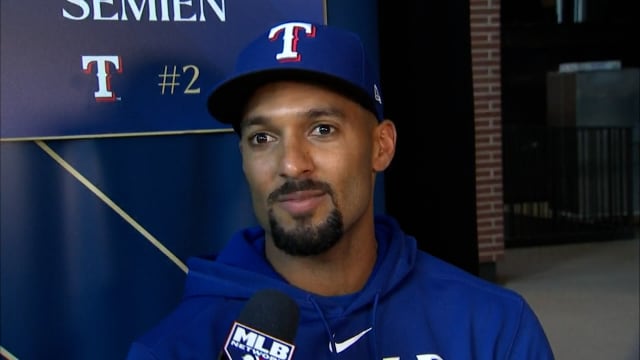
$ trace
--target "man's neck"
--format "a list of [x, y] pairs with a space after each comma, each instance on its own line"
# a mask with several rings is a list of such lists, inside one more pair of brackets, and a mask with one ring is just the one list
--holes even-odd
[[373, 231], [367, 236], [345, 236], [332, 248], [325, 253], [320, 255], [304, 257], [290, 255], [275, 247], [272, 240], [267, 238], [265, 251], [267, 259], [278, 273], [292, 285], [309, 292], [324, 296], [335, 296], [355, 293], [363, 288], [372, 272], [377, 258], [377, 244]]

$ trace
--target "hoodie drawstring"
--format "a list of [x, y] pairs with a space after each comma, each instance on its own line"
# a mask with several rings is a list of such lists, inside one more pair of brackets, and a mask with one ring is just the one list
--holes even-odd
[[381, 292], [377, 291], [374, 298], [373, 307], [371, 314], [371, 325], [373, 340], [369, 342], [371, 347], [371, 351], [374, 356], [374, 359], [380, 359], [378, 352], [377, 341], [378, 337], [377, 336], [377, 329], [376, 324], [378, 304], [379, 302], [380, 293]]
[[327, 320], [322, 310], [318, 304], [312, 296], [308, 295], [307, 297], [308, 301], [312, 303], [316, 310], [320, 315], [329, 339], [330, 348], [332, 355], [333, 359], [338, 359], [338, 354], [336, 349], [336, 345], [333, 337], [331, 333], [331, 330]]

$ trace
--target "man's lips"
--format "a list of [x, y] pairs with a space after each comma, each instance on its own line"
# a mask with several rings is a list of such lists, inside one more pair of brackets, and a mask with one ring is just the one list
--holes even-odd
[[298, 191], [279, 196], [276, 201], [284, 210], [293, 215], [299, 215], [308, 213], [317, 208], [324, 199], [325, 192], [321, 190], [307, 190], [303, 191]]

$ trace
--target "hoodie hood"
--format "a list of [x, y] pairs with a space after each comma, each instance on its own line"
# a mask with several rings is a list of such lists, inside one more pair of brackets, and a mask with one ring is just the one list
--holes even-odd
[[[273, 269], [264, 256], [265, 242], [264, 231], [259, 227], [252, 227], [236, 232], [219, 255], [207, 258], [199, 257], [190, 258], [187, 262], [189, 270], [185, 287], [185, 297], [202, 296], [216, 296], [232, 299], [247, 300], [258, 290], [268, 288], [280, 290], [288, 294], [299, 304], [303, 316], [306, 311], [316, 312], [314, 306], [307, 301], [311, 296], [324, 309], [330, 309], [334, 306], [339, 307], [345, 312], [354, 311], [360, 307], [370, 305], [377, 296], [383, 297], [397, 285], [411, 270], [415, 261], [417, 247], [414, 239], [404, 234], [395, 220], [385, 215], [378, 215], [375, 219], [375, 231], [378, 244], [378, 258], [372, 275], [363, 289], [354, 295], [331, 297], [317, 296], [290, 285]], [[352, 298], [350, 303], [346, 307], [344, 297]]]

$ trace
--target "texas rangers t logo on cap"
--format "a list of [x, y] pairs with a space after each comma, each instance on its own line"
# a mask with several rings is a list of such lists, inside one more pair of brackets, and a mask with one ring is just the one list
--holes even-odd
[[270, 41], [274, 41], [278, 39], [278, 34], [282, 32], [283, 47], [282, 52], [276, 54], [276, 59], [283, 62], [286, 61], [300, 61], [300, 55], [297, 51], [297, 46], [299, 38], [299, 33], [301, 29], [306, 33], [307, 37], [315, 37], [316, 33], [316, 29], [314, 25], [308, 23], [298, 22], [290, 22], [288, 23], [284, 23], [272, 28], [271, 29], [268, 36]]

